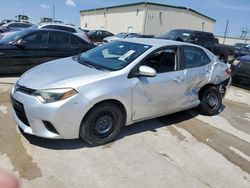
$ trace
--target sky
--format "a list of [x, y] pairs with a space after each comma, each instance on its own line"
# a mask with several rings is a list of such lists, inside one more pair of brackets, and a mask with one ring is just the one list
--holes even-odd
[[[55, 6], [56, 20], [62, 20], [66, 23], [70, 23], [79, 26], [80, 22], [80, 15], [79, 11], [92, 8], [96, 8], [137, 2], [141, 2], [144, 0], [2, 0], [0, 8], [0, 20], [5, 19], [15, 19], [15, 15], [24, 14], [29, 16], [31, 22], [38, 23], [41, 17], [52, 17], [52, 9], [53, 5]], [[248, 27], [249, 29], [249, 33], [248, 37], [250, 37], [250, 0], [148, 0], [148, 2], [153, 2], [171, 5], [188, 7], [193, 9], [208, 16], [217, 20], [215, 27], [215, 35], [223, 35], [226, 25], [228, 19], [229, 21], [228, 36], [240, 36], [242, 29]]]

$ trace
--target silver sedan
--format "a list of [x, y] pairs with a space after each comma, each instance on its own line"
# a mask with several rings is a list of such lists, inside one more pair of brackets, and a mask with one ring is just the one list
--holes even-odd
[[213, 115], [219, 112], [227, 87], [231, 84], [230, 70], [227, 65], [219, 61], [210, 51], [198, 46], [179, 42], [156, 39], [125, 39], [106, 44], [74, 57], [56, 60], [34, 68], [22, 75], [12, 90], [11, 96], [14, 118], [21, 129], [26, 133], [46, 138], [57, 139], [61, 138], [66, 139], [82, 138], [92, 145], [99, 145], [112, 141], [117, 135], [123, 126], [147, 119], [173, 113], [198, 106], [202, 114]]

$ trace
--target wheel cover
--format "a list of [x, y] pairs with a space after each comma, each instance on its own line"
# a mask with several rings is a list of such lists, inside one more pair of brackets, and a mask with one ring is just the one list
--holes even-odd
[[210, 92], [207, 96], [207, 101], [206, 99], [208, 107], [211, 109], [216, 109], [219, 103], [219, 99], [217, 95], [216, 94], [211, 92], [211, 94]]
[[91, 133], [96, 137], [100, 139], [102, 139], [108, 137], [113, 131], [114, 126], [115, 122], [115, 116], [113, 112], [106, 110], [107, 111], [103, 111], [96, 115], [93, 119], [91, 123]]

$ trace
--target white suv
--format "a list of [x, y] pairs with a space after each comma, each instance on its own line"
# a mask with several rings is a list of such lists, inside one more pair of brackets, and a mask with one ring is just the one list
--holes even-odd
[[44, 28], [49, 29], [53, 29], [65, 31], [70, 32], [80, 37], [86, 41], [86, 42], [91, 43], [91, 42], [87, 34], [82, 30], [81, 29], [74, 26], [64, 24], [52, 23], [46, 23], [38, 25], [34, 25], [30, 28], [35, 28], [40, 29]]

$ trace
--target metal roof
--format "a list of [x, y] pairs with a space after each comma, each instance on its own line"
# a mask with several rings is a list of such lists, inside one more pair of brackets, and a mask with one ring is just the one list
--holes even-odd
[[174, 8], [178, 9], [187, 10], [194, 13], [206, 18], [212, 21], [216, 22], [216, 20], [199, 12], [187, 7], [177, 6], [170, 5], [158, 3], [150, 2], [136, 2], [138, 3], [125, 4], [113, 6], [98, 8], [82, 10], [79, 12], [85, 12], [99, 10], [108, 9], [124, 7], [140, 5], [153, 5], [165, 7]]

